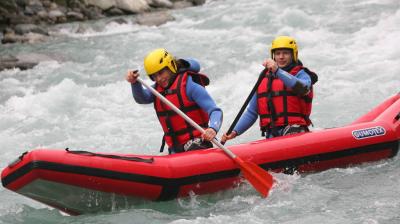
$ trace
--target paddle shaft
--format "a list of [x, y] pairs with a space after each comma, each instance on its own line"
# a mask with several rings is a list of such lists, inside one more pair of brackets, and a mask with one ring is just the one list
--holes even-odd
[[[231, 133], [236, 125], [250, 101], [255, 92], [260, 84], [264, 77], [264, 75], [267, 70], [267, 68], [265, 68], [259, 75], [259, 77], [253, 88], [245, 101], [239, 112], [235, 118], [233, 122], [229, 128], [226, 134], [228, 135], [231, 134]], [[222, 145], [226, 144], [224, 143], [226, 142], [221, 142]]]
[[[203, 134], [206, 131], [178, 108], [173, 104], [157, 91], [152, 87], [146, 83], [139, 77], [137, 79], [138, 83], [139, 82], [148, 89], [157, 97], [164, 103], [166, 104], [173, 110], [189, 123], [195, 128]], [[234, 160], [237, 156], [234, 154], [228, 149], [221, 144], [218, 139], [215, 138], [211, 141], [220, 148]]]

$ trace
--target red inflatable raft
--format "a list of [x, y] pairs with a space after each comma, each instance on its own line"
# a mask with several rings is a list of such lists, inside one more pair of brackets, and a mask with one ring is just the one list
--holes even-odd
[[[2, 183], [4, 187], [23, 195], [73, 215], [126, 208], [143, 203], [148, 200], [157, 201], [169, 200], [179, 197], [187, 196], [191, 192], [198, 194], [206, 194], [230, 188], [242, 180], [239, 175], [240, 171], [236, 164], [220, 149], [211, 149], [164, 156], [154, 156], [110, 154], [100, 154], [91, 152], [48, 149], [36, 149], [22, 155], [2, 171]], [[313, 172], [336, 167], [344, 167], [365, 162], [375, 161], [395, 156], [399, 150], [400, 130], [400, 93], [393, 96], [348, 126], [315, 131], [267, 140], [261, 140], [227, 147], [244, 160], [253, 162], [265, 169], [275, 172]]]

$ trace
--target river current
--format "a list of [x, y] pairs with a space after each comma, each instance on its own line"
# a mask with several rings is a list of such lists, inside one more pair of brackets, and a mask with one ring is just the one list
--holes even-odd
[[[111, 153], [158, 154], [162, 134], [152, 105], [139, 105], [133, 101], [130, 86], [124, 79], [127, 70], [141, 68], [144, 56], [154, 48], [164, 47], [177, 57], [192, 57], [199, 60], [204, 73], [209, 75], [212, 83], [206, 88], [224, 112], [224, 123], [221, 131], [227, 130], [254, 84], [261, 69], [262, 60], [269, 56], [269, 47], [272, 39], [279, 35], [290, 35], [296, 38], [299, 46], [299, 57], [306, 66], [318, 73], [312, 117], [315, 129], [338, 127], [348, 124], [390, 96], [400, 91], [400, 49], [399, 45], [400, 27], [400, 2], [396, 0], [334, 0], [330, 1], [302, 0], [274, 1], [270, 0], [210, 0], [203, 6], [171, 11], [176, 20], [155, 28], [130, 24], [109, 23], [105, 20], [85, 23], [85, 32], [76, 33], [78, 23], [62, 25], [51, 41], [31, 45], [19, 44], [0, 46], [0, 54], [46, 54], [58, 59], [41, 63], [32, 69], [23, 71], [17, 69], [0, 71], [0, 168], [4, 167], [24, 151], [40, 147], [61, 149], [66, 148]], [[260, 198], [249, 183], [231, 190], [210, 195], [190, 197], [161, 203], [149, 203], [145, 206], [107, 213], [72, 217], [3, 188], [0, 189], [0, 223], [141, 223], [237, 223], [327, 223], [381, 224], [400, 223], [400, 162], [398, 157], [345, 169], [333, 169], [309, 175], [293, 175], [273, 174], [280, 181], [267, 199]], [[248, 131], [228, 145], [262, 138], [256, 124]]]

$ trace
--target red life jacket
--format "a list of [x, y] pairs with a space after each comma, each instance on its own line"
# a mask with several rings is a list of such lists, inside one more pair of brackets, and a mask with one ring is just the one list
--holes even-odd
[[[154, 102], [154, 106], [160, 123], [164, 132], [164, 139], [169, 147], [184, 145], [188, 140], [201, 136], [201, 132], [195, 129], [178, 114], [171, 109], [159, 99], [156, 97]], [[171, 85], [166, 89], [165, 89], [156, 84], [156, 90], [195, 122], [204, 128], [208, 128], [209, 118], [207, 112], [203, 110], [194, 102], [190, 101], [186, 93], [186, 87], [188, 76], [204, 76], [204, 75], [187, 71], [183, 73], [179, 73]], [[193, 81], [200, 77], [193, 77]]]
[[[296, 94], [289, 88], [284, 85], [283, 81], [278, 78], [274, 78], [266, 74], [266, 77], [261, 82], [257, 90], [257, 101], [258, 113], [260, 117], [260, 127], [262, 131], [266, 131], [271, 128], [296, 124], [304, 126], [307, 126], [311, 124], [310, 116], [312, 108], [313, 91], [312, 86], [309, 93], [304, 96], [299, 96]], [[299, 65], [291, 69], [290, 74], [294, 76], [301, 70], [306, 69]]]

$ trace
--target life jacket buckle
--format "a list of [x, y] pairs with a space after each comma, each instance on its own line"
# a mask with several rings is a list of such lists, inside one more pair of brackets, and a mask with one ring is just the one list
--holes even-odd
[[200, 138], [195, 138], [193, 139], [192, 139], [186, 142], [183, 147], [184, 151], [189, 151], [194, 149], [198, 149], [202, 147], [201, 144], [202, 146], [203, 140]]
[[282, 132], [282, 136], [283, 136], [299, 133], [307, 132], [309, 131], [307, 127], [306, 126], [298, 125], [299, 124], [295, 124], [293, 125], [288, 125], [284, 128]]

